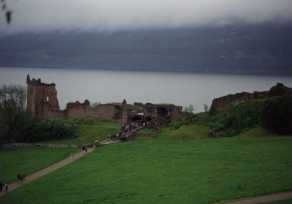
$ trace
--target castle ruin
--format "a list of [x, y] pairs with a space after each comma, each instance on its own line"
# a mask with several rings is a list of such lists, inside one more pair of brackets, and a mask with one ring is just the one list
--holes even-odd
[[292, 95], [292, 89], [288, 87], [281, 83], [277, 83], [275, 86], [271, 87], [271, 89], [267, 91], [262, 91], [260, 92], [256, 91], [252, 93], [246, 92], [239, 93], [227, 95], [222, 97], [216, 98], [212, 101], [211, 110], [210, 108], [211, 113], [221, 112], [223, 111], [227, 111], [232, 107], [240, 103], [245, 102], [251, 100], [259, 99], [263, 99], [271, 97], [279, 96]]
[[55, 117], [69, 117], [82, 118], [89, 117], [104, 120], [111, 120], [116, 121], [122, 124], [126, 124], [133, 121], [149, 121], [161, 124], [166, 123], [174, 119], [181, 117], [182, 113], [182, 107], [170, 104], [156, 104], [148, 103], [144, 104], [140, 103], [128, 104], [125, 99], [122, 103], [112, 103], [93, 105], [87, 100], [82, 103], [78, 101], [67, 103], [65, 110], [60, 110], [57, 94], [56, 86], [54, 83], [48, 84], [42, 82], [41, 79], [30, 79], [30, 75], [27, 75], [27, 110], [36, 118], [45, 119]]

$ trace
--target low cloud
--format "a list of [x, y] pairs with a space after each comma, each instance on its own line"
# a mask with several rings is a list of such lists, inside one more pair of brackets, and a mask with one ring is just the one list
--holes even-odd
[[0, 12], [0, 32], [8, 29], [14, 31], [18, 31], [27, 30], [31, 31], [50, 30], [67, 30], [76, 29], [85, 30], [92, 29], [103, 30], [130, 29], [154, 27], [166, 27], [195, 26], [205, 24], [223, 24], [238, 20], [255, 23], [277, 19], [292, 20], [292, 0], [185, 0], [163, 0], [159, 1], [155, 0], [7, 0], [7, 5], [13, 12], [12, 25], [6, 25], [3, 17], [3, 12]]

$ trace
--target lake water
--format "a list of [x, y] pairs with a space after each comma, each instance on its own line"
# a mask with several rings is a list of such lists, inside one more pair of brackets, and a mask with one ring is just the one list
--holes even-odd
[[25, 85], [26, 75], [29, 73], [31, 77], [37, 78], [41, 78], [43, 82], [49, 83], [54, 82], [57, 88], [59, 101], [62, 109], [67, 102], [72, 102], [77, 100], [82, 101], [87, 98], [92, 102], [108, 103], [109, 102], [121, 102], [124, 98], [129, 103], [137, 102], [166, 103], [171, 103], [184, 106], [191, 104], [194, 106], [196, 112], [202, 111], [204, 103], [210, 106], [213, 98], [222, 96], [228, 94], [246, 91], [260, 91], [267, 90], [278, 82], [281, 82], [288, 86], [292, 87], [292, 77], [274, 76], [227, 75], [219, 74], [174, 73], [145, 72], [123, 71], [109, 71], [89, 70], [55, 69], [21, 68], [0, 68], [0, 85], [7, 84], [16, 84]]

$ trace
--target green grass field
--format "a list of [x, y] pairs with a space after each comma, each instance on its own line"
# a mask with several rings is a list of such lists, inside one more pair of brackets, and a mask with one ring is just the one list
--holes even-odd
[[11, 204], [50, 203], [58, 204], [69, 203], [128, 203], [138, 204], [161, 203], [205, 204], [242, 197], [258, 195], [281, 191], [292, 190], [292, 137], [269, 137], [265, 138], [253, 137], [238, 137], [214, 139], [206, 137], [208, 129], [202, 126], [191, 125], [193, 126], [184, 126], [175, 130], [170, 128], [164, 129], [155, 137], [148, 139], [144, 137], [128, 142], [99, 147], [94, 152], [78, 161], [11, 193], [0, 199], [3, 204]]
[[40, 147], [18, 147], [11, 149], [0, 149], [0, 181], [5, 182], [10, 182], [16, 180], [16, 175], [19, 173], [27, 175], [35, 171], [43, 168], [70, 155], [72, 153], [77, 151], [76, 149], [68, 148], [62, 148], [56, 149]]
[[47, 142], [50, 143], [72, 144], [79, 145], [92, 143], [96, 140], [102, 140], [110, 136], [115, 133], [116, 133], [120, 130], [120, 126], [118, 123], [109, 121], [99, 121], [91, 120], [89, 121], [90, 122], [86, 121], [77, 122], [77, 137], [60, 140], [50, 141]]
[[[237, 137], [247, 138], [248, 137], [253, 137], [262, 138], [264, 139], [268, 137], [278, 137], [278, 135], [274, 133], [271, 133], [264, 129], [260, 127], [257, 127], [250, 129], [239, 134]], [[288, 135], [285, 137], [291, 137], [292, 139], [292, 135]]]

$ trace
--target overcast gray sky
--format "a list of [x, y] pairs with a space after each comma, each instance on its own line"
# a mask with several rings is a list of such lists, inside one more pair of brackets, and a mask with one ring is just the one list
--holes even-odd
[[30, 30], [37, 31], [41, 30], [70, 29], [100, 29], [98, 30], [111, 29], [140, 28], [149, 27], [170, 27], [207, 24], [220, 24], [229, 22], [233, 19], [240, 19], [250, 22], [258, 22], [267, 21], [275, 18], [288, 20], [292, 20], [292, 0], [6, 0], [9, 6], [13, 11], [14, 16], [12, 24], [9, 26], [5, 25], [3, 12], [1, 12], [0, 25], [0, 32], [6, 30]]

